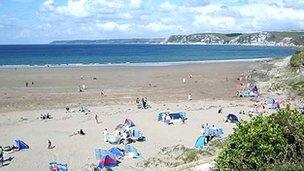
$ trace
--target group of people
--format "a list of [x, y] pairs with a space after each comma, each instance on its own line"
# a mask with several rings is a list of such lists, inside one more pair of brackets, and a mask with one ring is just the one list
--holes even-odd
[[87, 88], [85, 84], [84, 84], [80, 86], [79, 87], [79, 92], [82, 92], [86, 90]]
[[117, 142], [112, 142], [110, 139], [110, 134], [106, 128], [103, 132], [103, 134], [104, 142], [115, 143], [122, 144], [120, 143], [125, 144], [127, 144], [131, 142], [130, 135], [131, 137], [131, 131], [127, 126], [123, 131], [122, 133], [116, 128], [113, 134], [112, 135], [112, 136], [117, 138]]
[[[131, 135], [131, 131], [129, 127], [125, 127], [121, 133], [118, 129], [117, 127], [112, 135], [108, 131], [108, 129], [105, 129], [103, 132], [103, 136], [104, 142], [114, 143], [121, 144], [128, 144], [133, 141], [130, 139]], [[117, 142], [112, 142], [110, 139], [110, 137], [111, 135], [116, 138], [117, 138]]]
[[[30, 85], [29, 81], [28, 83], [27, 81], [25, 84], [26, 87], [29, 87]], [[31, 82], [31, 85], [34, 85], [34, 82]]]
[[216, 138], [215, 130], [218, 129], [214, 126], [216, 125], [212, 125], [210, 128], [210, 126], [207, 122], [206, 124], [204, 124], [203, 123], [201, 132], [206, 138], [206, 143], [207, 143], [213, 139], [215, 136]]
[[52, 119], [51, 115], [48, 113], [44, 113], [46, 114], [41, 114], [40, 117], [41, 120], [50, 119]]
[[141, 99], [137, 97], [136, 100], [137, 108], [140, 109], [146, 109], [150, 107], [150, 104], [149, 106], [148, 101], [146, 97], [145, 97]]
[[169, 114], [165, 114], [163, 115], [162, 116], [162, 120], [163, 122], [168, 124], [168, 125], [172, 123], [172, 119]]
[[18, 150], [18, 147], [14, 145], [10, 145], [12, 146], [6, 146], [4, 147], [0, 146], [0, 167], [4, 166], [5, 164], [5, 162], [12, 160], [12, 157], [10, 157], [6, 159], [4, 159], [4, 152], [10, 152]]

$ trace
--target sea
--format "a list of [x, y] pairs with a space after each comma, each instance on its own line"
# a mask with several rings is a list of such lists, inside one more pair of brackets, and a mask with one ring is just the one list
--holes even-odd
[[246, 61], [263, 60], [275, 58], [282, 58], [292, 55], [297, 49], [293, 48], [269, 46], [257, 46], [211, 45], [162, 45], [140, 44], [101, 44], [99, 45], [0, 45], [0, 67], [47, 67], [100, 66], [111, 66], [115, 65], [130, 66], [162, 66], [183, 64], [192, 63], [224, 62], [237, 61]]

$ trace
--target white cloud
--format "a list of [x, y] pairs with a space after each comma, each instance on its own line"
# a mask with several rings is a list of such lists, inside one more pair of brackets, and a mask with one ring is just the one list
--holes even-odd
[[108, 22], [104, 23], [98, 23], [96, 24], [97, 28], [101, 29], [101, 30], [106, 32], [115, 31], [127, 31], [131, 29], [132, 25], [128, 24], [119, 24], [115, 22]]
[[130, 0], [130, 6], [129, 4], [130, 8], [136, 9], [140, 8], [142, 4], [142, 0]]
[[163, 31], [183, 31], [183, 27], [179, 25], [166, 24], [159, 22], [151, 22], [153, 23], [149, 23], [143, 27], [145, 28], [145, 29], [156, 32]]
[[120, 13], [119, 16], [120, 17], [124, 19], [132, 19], [133, 18], [132, 14], [131, 14], [128, 12], [124, 13]]
[[195, 26], [203, 28], [207, 30], [208, 31], [215, 31], [222, 30], [220, 31], [226, 30], [228, 30], [231, 31], [233, 27], [234, 28], [237, 30], [236, 23], [235, 19], [232, 17], [228, 17], [222, 16], [218, 17], [202, 16], [196, 16], [194, 21], [193, 23]]
[[59, 5], [55, 4], [54, 0], [46, 0], [42, 5], [40, 9], [41, 9], [42, 12], [46, 12], [53, 13], [59, 15], [69, 16], [74, 17], [79, 17], [77, 18], [92, 16], [92, 15], [104, 12], [107, 13], [111, 10], [113, 10], [121, 8], [124, 6], [123, 2], [120, 0], [71, 0], [67, 0], [67, 3], [63, 5]]
[[56, 8], [56, 12], [60, 13], [58, 14], [63, 14], [78, 17], [86, 17], [90, 15], [90, 7], [87, 0], [68, 0], [68, 2], [66, 6], [60, 6]]
[[160, 10], [166, 12], [172, 12], [176, 10], [177, 8], [177, 6], [176, 5], [171, 3], [168, 1], [164, 2], [160, 5]]

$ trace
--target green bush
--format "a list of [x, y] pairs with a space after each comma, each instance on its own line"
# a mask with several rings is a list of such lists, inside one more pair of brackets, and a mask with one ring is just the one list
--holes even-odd
[[250, 122], [241, 122], [235, 130], [234, 134], [230, 135], [227, 141], [216, 160], [216, 170], [231, 170], [235, 171], [254, 170], [269, 170], [277, 165], [299, 163], [304, 161], [304, 117], [297, 111], [286, 109], [277, 111], [277, 113], [269, 116], [262, 115], [255, 117]]
[[291, 66], [296, 68], [303, 67], [304, 65], [304, 51], [302, 50], [303, 51], [298, 51], [292, 56], [290, 60], [290, 64]]
[[273, 167], [268, 169], [270, 171], [303, 171], [304, 169], [304, 163], [300, 163], [296, 164], [289, 164], [281, 165], [277, 165]]

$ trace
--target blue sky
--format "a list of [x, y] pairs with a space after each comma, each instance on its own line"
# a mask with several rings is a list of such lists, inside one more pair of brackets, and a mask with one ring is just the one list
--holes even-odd
[[167, 0], [163, 1], [159, 0], [0, 0], [0, 44], [48, 43], [54, 40], [91, 39], [126, 38], [144, 38], [167, 37], [172, 34], [185, 34], [201, 32], [246, 32], [269, 31], [303, 30], [304, 26], [304, 0], [205, 0]]

